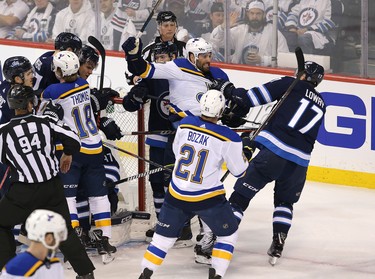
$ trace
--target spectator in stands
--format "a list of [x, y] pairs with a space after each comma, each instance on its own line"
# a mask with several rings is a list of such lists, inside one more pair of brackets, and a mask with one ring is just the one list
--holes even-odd
[[95, 15], [90, 3], [89, 0], [69, 0], [69, 6], [57, 13], [54, 26], [53, 28], [52, 37], [54, 39], [62, 32], [69, 32], [79, 36], [83, 43], [87, 43], [88, 36], [95, 33]]
[[125, 40], [130, 36], [136, 36], [136, 30], [135, 26], [130, 18], [124, 13], [125, 18], [121, 19], [114, 16], [120, 14], [116, 11], [120, 8], [116, 8], [114, 4], [115, 0], [100, 0], [101, 18], [101, 41], [105, 49], [112, 50], [120, 50], [120, 47]]
[[29, 8], [26, 3], [21, 0], [5, 0], [0, 2], [0, 38], [6, 38], [12, 30], [12, 29], [23, 21], [29, 12]]
[[[267, 24], [265, 20], [265, 7], [263, 2], [259, 0], [254, 0], [256, 1], [249, 2], [246, 7], [246, 12], [247, 22], [236, 26], [236, 17], [231, 17], [231, 24], [230, 35], [229, 45], [233, 54], [229, 60], [233, 63], [241, 63], [260, 66], [271, 66], [271, 54], [273, 41], [272, 34], [272, 24]], [[209, 40], [218, 48], [224, 47], [224, 30], [223, 25], [220, 25], [214, 29]], [[288, 48], [287, 43], [283, 35], [278, 30], [278, 52], [288, 52]]]
[[201, 37], [208, 41], [209, 41], [211, 33], [213, 29], [220, 25], [224, 23], [224, 8], [223, 3], [219, 2], [214, 2], [211, 7], [210, 10], [209, 19], [201, 24], [196, 26], [195, 30], [194, 28], [191, 33], [193, 33], [195, 37]]
[[[118, 8], [113, 19], [113, 22], [115, 25], [130, 18], [134, 24], [137, 32], [141, 29], [143, 25], [150, 13], [149, 9], [153, 6], [154, 2], [153, 0], [119, 0]], [[118, 31], [122, 32], [123, 28]], [[148, 32], [146, 30], [145, 34]]]
[[337, 25], [334, 18], [336, 15], [341, 16], [343, 9], [342, 3], [338, 0], [323, 0], [319, 1], [311, 0], [301, 0], [300, 3], [293, 7], [288, 15], [285, 25], [287, 30], [284, 34], [287, 40], [290, 51], [294, 51], [296, 46], [300, 46], [305, 53], [324, 55], [330, 55], [335, 45], [336, 37]]
[[202, 0], [198, 1], [194, 0], [186, 0], [186, 14], [189, 19], [189, 25], [190, 29], [188, 27], [188, 30], [193, 29], [196, 25], [201, 25], [208, 20], [210, 11], [210, 7], [212, 6], [213, 2], [212, 0]]
[[49, 0], [34, 0], [35, 6], [30, 12], [27, 17], [25, 23], [21, 26], [16, 27], [14, 35], [15, 39], [31, 41], [38, 42], [44, 42], [52, 37], [52, 29], [54, 24], [55, 18], [57, 11], [54, 7]]
[[[286, 21], [288, 14], [293, 6], [295, 6], [301, 0], [279, 0], [278, 3], [278, 26], [279, 30], [280, 30], [284, 29], [285, 25], [285, 21]], [[273, 0], [263, 0], [263, 1], [265, 5], [265, 12], [266, 22], [268, 23], [273, 22]]]

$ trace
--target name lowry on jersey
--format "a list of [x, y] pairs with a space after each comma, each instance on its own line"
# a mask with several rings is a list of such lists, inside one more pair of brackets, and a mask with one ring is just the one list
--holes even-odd
[[305, 93], [305, 97], [312, 100], [313, 101], [319, 106], [323, 108], [325, 105], [323, 99], [314, 92], [307, 89]]
[[73, 104], [76, 105], [80, 103], [85, 102], [90, 101], [89, 92], [87, 91], [83, 91], [85, 92], [81, 92], [77, 94], [72, 95], [71, 97], [73, 101]]
[[189, 131], [187, 140], [192, 142], [207, 146], [207, 141], [209, 137], [209, 136], [204, 135], [199, 133]]

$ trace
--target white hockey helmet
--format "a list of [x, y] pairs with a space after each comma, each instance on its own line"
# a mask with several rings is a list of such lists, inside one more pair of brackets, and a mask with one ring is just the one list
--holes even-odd
[[[47, 249], [55, 250], [61, 242], [67, 240], [67, 226], [64, 218], [59, 214], [55, 212], [48, 210], [41, 209], [37, 209], [32, 212], [26, 221], [26, 227], [27, 235], [29, 239], [34, 241], [41, 242]], [[54, 245], [48, 245], [45, 241], [45, 234], [52, 233], [55, 239]]]
[[79, 69], [80, 65], [79, 59], [78, 56], [74, 53], [70, 51], [60, 51], [53, 56], [52, 70], [56, 73], [57, 69], [60, 68], [62, 73], [63, 77], [72, 75], [77, 73]]
[[211, 44], [204, 39], [200, 37], [201, 38], [193, 38], [188, 40], [186, 44], [186, 52], [188, 57], [186, 58], [189, 58], [189, 53], [193, 53], [196, 59], [198, 59], [199, 54], [208, 53], [213, 51], [213, 48]]
[[203, 116], [220, 118], [222, 114], [225, 107], [225, 98], [222, 92], [219, 91], [214, 89], [212, 89], [207, 91], [207, 92], [203, 94], [200, 100], [201, 113]]

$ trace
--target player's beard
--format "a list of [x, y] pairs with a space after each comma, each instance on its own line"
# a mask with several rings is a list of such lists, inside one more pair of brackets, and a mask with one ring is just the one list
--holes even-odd
[[203, 63], [203, 64], [198, 61], [197, 62], [197, 68], [204, 73], [206, 73], [210, 72], [210, 62], [207, 62]]

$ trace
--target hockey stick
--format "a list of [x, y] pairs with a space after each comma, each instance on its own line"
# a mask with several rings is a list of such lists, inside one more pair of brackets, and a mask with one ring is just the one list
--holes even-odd
[[138, 33], [137, 32], [136, 38], [140, 38], [145, 30], [147, 26], [152, 18], [156, 10], [162, 1], [163, 0], [158, 0], [155, 4], [146, 20]]
[[0, 190], [2, 188], [9, 173], [10, 169], [10, 167], [8, 166], [2, 180], [0, 184]]
[[105, 64], [106, 52], [103, 46], [99, 40], [93, 36], [89, 36], [88, 39], [89, 43], [91, 43], [98, 51], [101, 57], [102, 62], [101, 67], [100, 78], [99, 89], [101, 92], [103, 88], [104, 78]]
[[[297, 61], [298, 68], [297, 75], [295, 79], [291, 84], [286, 91], [279, 100], [265, 120], [263, 122], [252, 135], [250, 138], [250, 141], [253, 141], [255, 138], [264, 128], [269, 122], [282, 104], [289, 95], [296, 85], [301, 78], [304, 73], [304, 67], [305, 61], [303, 53], [301, 48], [297, 47], [295, 50], [295, 53]], [[226, 172], [220, 180], [222, 183], [226, 179], [230, 172], [227, 170]]]
[[[122, 136], [126, 136], [143, 135], [166, 135], [175, 134], [176, 132], [176, 130], [155, 130], [153, 131], [141, 131], [125, 132], [121, 132]], [[237, 132], [251, 132], [256, 131], [256, 128], [237, 128], [235, 129], [231, 129], [232, 131]]]
[[172, 170], [166, 167], [154, 162], [142, 157], [128, 151], [118, 147], [117, 146], [107, 142], [103, 142], [104, 145], [106, 146], [117, 150], [131, 156], [143, 161], [144, 161], [152, 165], [167, 171], [170, 172], [172, 172]]
[[[122, 183], [137, 179], [143, 177], [156, 173], [163, 171], [164, 171], [164, 168], [157, 168], [155, 169], [154, 169], [141, 173], [128, 177], [121, 179], [117, 181], [108, 183], [107, 185], [108, 187], [112, 187]], [[165, 167], [167, 167], [166, 165]]]

